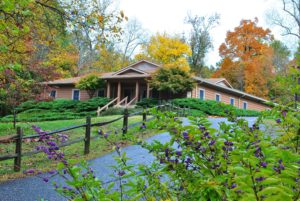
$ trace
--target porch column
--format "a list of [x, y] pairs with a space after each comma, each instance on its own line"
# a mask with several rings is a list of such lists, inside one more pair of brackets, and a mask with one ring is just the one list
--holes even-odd
[[140, 82], [136, 81], [136, 90], [135, 94], [137, 98], [136, 101], [140, 100], [139, 99], [139, 83]]
[[117, 92], [117, 96], [118, 98], [117, 103], [119, 103], [121, 98], [121, 83], [119, 80], [118, 85]]
[[110, 82], [107, 82], [107, 92], [106, 92], [107, 94], [107, 98], [110, 98], [110, 90], [111, 92]]
[[147, 89], [146, 98], [149, 98], [150, 94], [150, 85], [147, 81]]

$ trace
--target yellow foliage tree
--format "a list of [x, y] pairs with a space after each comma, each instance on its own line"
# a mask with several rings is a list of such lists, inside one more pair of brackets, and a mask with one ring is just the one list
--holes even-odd
[[191, 50], [189, 46], [189, 45], [184, 42], [177, 36], [171, 37], [164, 33], [165, 34], [159, 34], [159, 33], [154, 36], [152, 36], [148, 44], [143, 46], [142, 47], [142, 53], [136, 55], [135, 59], [149, 59], [162, 64], [167, 68], [176, 67], [183, 70], [188, 71], [190, 70], [189, 64], [187, 60], [187, 57], [191, 55]]

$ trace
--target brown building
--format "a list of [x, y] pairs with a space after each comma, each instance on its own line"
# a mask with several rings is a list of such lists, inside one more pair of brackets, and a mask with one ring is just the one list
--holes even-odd
[[[127, 105], [131, 105], [144, 98], [163, 98], [164, 94], [158, 92], [150, 87], [146, 80], [150, 78], [153, 72], [157, 70], [161, 66], [148, 61], [143, 60], [126, 67], [116, 72], [106, 73], [101, 75], [102, 79], [106, 80], [106, 87], [97, 91], [97, 96], [107, 97], [115, 100], [115, 104], [126, 103]], [[223, 78], [209, 79], [205, 79], [197, 77], [193, 77], [197, 83], [194, 89], [186, 94], [184, 94], [184, 97], [195, 98], [199, 98], [205, 100], [214, 100], [230, 104], [242, 109], [263, 110], [271, 108], [265, 104], [268, 101], [255, 96], [235, 89]], [[55, 98], [60, 98], [78, 100], [86, 100], [90, 98], [85, 90], [80, 90], [75, 88], [76, 83], [80, 80], [80, 77], [73, 77], [75, 78], [70, 78], [53, 81], [46, 83], [53, 89], [48, 93], [43, 94], [47, 96], [49, 95]]]

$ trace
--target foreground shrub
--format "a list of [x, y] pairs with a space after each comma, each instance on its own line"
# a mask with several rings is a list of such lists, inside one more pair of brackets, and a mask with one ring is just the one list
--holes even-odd
[[199, 110], [208, 115], [221, 116], [225, 116], [227, 115], [226, 111], [230, 110], [236, 112], [234, 113], [238, 116], [257, 116], [261, 113], [260, 112], [251, 110], [245, 110], [239, 109], [231, 105], [230, 105], [212, 100], [202, 100], [195, 98], [184, 98], [180, 99], [174, 99], [173, 102], [174, 104], [179, 106], [182, 107], [187, 107], [192, 109]]
[[[213, 201], [238, 200], [274, 200], [297, 201], [300, 197], [300, 159], [299, 154], [300, 142], [300, 116], [298, 112], [284, 110], [277, 108], [265, 115], [273, 117], [273, 126], [278, 128], [272, 133], [261, 128], [264, 116], [259, 117], [255, 124], [250, 125], [243, 119], [229, 118], [234, 121], [229, 124], [221, 123], [219, 130], [211, 128], [211, 123], [204, 118], [190, 117], [190, 125], [183, 125], [180, 119], [172, 112], [152, 111], [156, 119], [151, 125], [158, 129], [168, 131], [171, 137], [170, 141], [163, 144], [157, 141], [150, 143], [138, 139], [136, 135], [128, 134], [127, 139], [136, 142], [156, 157], [150, 164], [134, 166], [129, 164], [130, 159], [126, 157], [126, 153], [121, 151], [120, 145], [112, 140], [117, 134], [105, 133], [99, 129], [98, 134], [110, 144], [117, 153], [114, 178], [109, 184], [105, 185], [96, 177], [93, 170], [89, 168], [87, 163], [73, 164], [67, 161], [53, 140], [45, 137], [45, 132], [38, 128], [34, 128], [41, 135], [41, 139], [45, 141], [45, 145], [37, 148], [43, 150], [51, 160], [59, 161], [57, 173], [66, 179], [66, 184], [54, 184], [58, 193], [70, 200], [194, 200]], [[140, 130], [145, 129], [150, 125], [142, 124]], [[44, 178], [47, 183], [50, 178]]]

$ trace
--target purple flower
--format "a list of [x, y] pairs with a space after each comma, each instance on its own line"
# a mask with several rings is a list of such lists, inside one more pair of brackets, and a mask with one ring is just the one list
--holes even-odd
[[267, 167], [267, 162], [261, 162], [260, 165], [265, 168]]
[[279, 123], [277, 124], [281, 123], [281, 119], [277, 118], [279, 119], [276, 119], [276, 123]]
[[178, 119], [178, 117], [174, 117], [174, 121], [177, 121]]
[[242, 193], [242, 190], [237, 190], [234, 192], [238, 193]]
[[146, 127], [145, 123], [142, 123], [141, 127], [140, 125], [140, 129], [146, 129]]
[[50, 174], [55, 174], [56, 172], [56, 170], [51, 170], [47, 172]]
[[254, 179], [258, 182], [261, 182], [266, 179], [263, 177], [258, 177]]
[[205, 132], [204, 135], [204, 137], [208, 138], [212, 138], [211, 137], [208, 132]]
[[213, 146], [214, 145], [216, 141], [215, 140], [211, 140], [208, 145], [211, 146]]
[[104, 136], [104, 138], [108, 138], [108, 133], [106, 133], [102, 136]]
[[120, 170], [118, 173], [118, 176], [122, 176], [125, 175], [125, 171], [124, 170]]
[[231, 189], [233, 189], [237, 187], [237, 186], [234, 182], [231, 186]]
[[184, 131], [183, 134], [182, 134], [184, 139], [189, 139], [189, 136], [187, 131]]
[[178, 156], [182, 156], [182, 152], [180, 151], [176, 151], [176, 155]]
[[47, 183], [49, 180], [48, 178], [43, 178], [43, 181]]
[[286, 169], [285, 168], [285, 166], [281, 163], [280, 165], [279, 163], [279, 168], [282, 170]]
[[103, 135], [104, 134], [102, 130], [100, 129], [99, 128], [98, 133], [99, 135]]
[[229, 146], [233, 146], [233, 142], [227, 141], [226, 142], [225, 140], [224, 145]]
[[199, 127], [199, 130], [204, 131], [206, 130], [206, 127], [202, 125], [199, 125], [198, 129]]
[[282, 110], [281, 113], [284, 118], [285, 118], [287, 114], [287, 110]]

